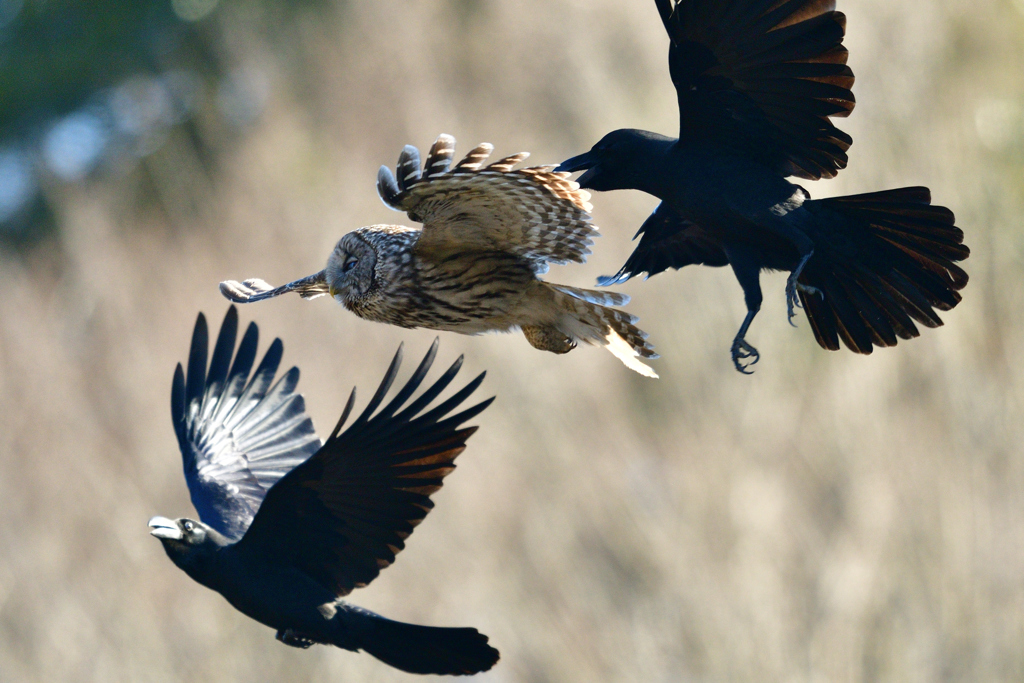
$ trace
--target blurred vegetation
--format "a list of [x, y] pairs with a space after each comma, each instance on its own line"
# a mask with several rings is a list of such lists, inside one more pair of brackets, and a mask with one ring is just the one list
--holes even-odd
[[[60, 228], [60, 186], [113, 180], [127, 205], [137, 198], [147, 205], [168, 198], [160, 194], [164, 180], [158, 177], [166, 165], [146, 161], [155, 154], [192, 161], [194, 171], [214, 179], [216, 159], [261, 112], [267, 95], [266, 74], [257, 68], [239, 68], [245, 57], [231, 47], [228, 25], [245, 24], [243, 17], [225, 17], [216, 0], [162, 0], [158, 2], [131, 2], [48, 0], [0, 0], [0, 170], [6, 171], [0, 179], [0, 247], [28, 248]], [[326, 11], [321, 1], [287, 2], [262, 2], [255, 12], [239, 8], [250, 25], [261, 25], [263, 36], [282, 30], [300, 13]]]
[[[749, 338], [764, 354], [753, 378], [732, 371], [727, 348], [744, 311], [740, 289], [723, 269], [691, 268], [623, 286], [662, 357], [657, 383], [632, 375], [607, 354], [584, 347], [562, 357], [536, 352], [518, 336], [442, 337], [440, 362], [464, 352], [468, 371], [489, 370], [484, 388], [497, 396], [431, 512], [394, 565], [352, 600], [396, 618], [435, 625], [476, 625], [503, 651], [491, 681], [1024, 681], [1024, 370], [1015, 360], [1024, 332], [1024, 6], [1017, 0], [843, 1], [858, 106], [840, 126], [854, 136], [849, 167], [835, 180], [808, 186], [816, 198], [922, 183], [955, 212], [972, 251], [963, 303], [919, 338], [865, 357], [819, 350], [805, 323], [786, 325], [782, 276], [764, 275], [766, 302]], [[226, 307], [216, 282], [256, 275], [278, 283], [318, 269], [340, 235], [361, 225], [401, 221], [374, 194], [375, 171], [409, 143], [425, 148], [441, 131], [456, 135], [461, 151], [487, 139], [501, 155], [529, 149], [538, 164], [576, 155], [613, 127], [634, 126], [671, 134], [677, 123], [663, 31], [652, 3], [609, 0], [428, 0], [412, 2], [95, 3], [0, 0], [0, 219], [6, 231], [33, 231], [47, 210], [58, 230], [0, 253], [0, 681], [412, 680], [368, 657], [321, 647], [302, 652], [287, 647], [177, 570], [146, 531], [149, 516], [192, 514], [166, 405], [174, 364], [184, 359], [197, 311], [218, 320]], [[364, 402], [400, 341], [415, 358], [435, 335], [366, 323], [328, 302], [281, 299], [241, 310], [262, 327], [262, 347], [280, 335], [320, 432], [333, 425], [353, 383]], [[653, 199], [624, 191], [593, 198], [603, 235], [588, 265], [553, 269], [550, 279], [584, 287], [620, 266]], [[165, 121], [156, 129], [118, 125], [117, 103], [177, 102], [174, 92], [194, 93], [191, 109], [142, 106], [136, 121]], [[37, 207], [2, 215], [23, 173], [31, 172]], [[108, 136], [107, 157], [81, 153], [97, 120]], [[209, 12], [187, 22], [175, 7]], [[77, 76], [65, 84], [59, 62]]]

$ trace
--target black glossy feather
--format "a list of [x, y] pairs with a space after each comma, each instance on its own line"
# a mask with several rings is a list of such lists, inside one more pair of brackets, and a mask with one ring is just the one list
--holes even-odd
[[657, 0], [658, 9], [671, 41], [669, 56], [670, 71], [678, 96], [680, 112], [680, 139], [710, 144], [774, 168], [781, 173], [814, 179], [833, 176], [848, 163], [846, 152], [853, 140], [833, 125], [828, 117], [847, 115], [854, 107], [852, 71], [846, 66], [846, 51], [841, 45], [846, 28], [843, 14], [828, 10], [831, 4], [808, 0], [780, 3], [775, 0], [752, 2], [713, 2], [690, 0]]
[[452, 415], [480, 384], [483, 374], [435, 408], [423, 412], [459, 371], [461, 357], [417, 399], [402, 409], [422, 384], [437, 354], [437, 339], [410, 378], [389, 403], [380, 408], [397, 376], [403, 353], [400, 347], [371, 401], [348, 429], [341, 431], [355, 405], [354, 389], [337, 425], [322, 448], [315, 438], [300, 395], [294, 393], [300, 373], [293, 367], [274, 382], [283, 348], [276, 339], [249, 380], [258, 341], [256, 326], [250, 324], [232, 363], [232, 353], [237, 332], [237, 316], [233, 306], [224, 321], [207, 370], [207, 328], [201, 314], [194, 331], [188, 376], [178, 364], [172, 384], [172, 417], [181, 443], [187, 481], [202, 522], [154, 517], [149, 524], [172, 560], [192, 578], [218, 592], [243, 613], [277, 630], [278, 641], [303, 649], [319, 642], [367, 652], [403, 672], [465, 676], [490, 669], [500, 655], [476, 629], [420, 626], [390, 620], [339, 599], [354, 588], [366, 585], [397, 557], [409, 535], [434, 506], [429, 496], [438, 490], [476, 428], [459, 427], [487, 407], [493, 398]]
[[820, 345], [837, 350], [840, 341], [861, 354], [918, 335], [917, 324], [933, 327], [943, 324], [936, 312], [956, 307], [969, 277], [959, 264], [971, 254], [949, 208], [932, 205], [928, 188], [914, 187], [816, 201], [785, 177], [829, 178], [845, 167], [852, 137], [836, 128], [830, 118], [848, 115], [855, 105], [844, 40], [846, 21], [832, 0], [654, 0], [669, 38], [669, 68], [679, 101], [680, 125], [677, 140], [635, 128], [612, 131], [585, 153], [564, 161], [555, 171], [584, 171], [577, 182], [589, 190], [639, 189], [663, 200], [641, 228], [639, 244], [616, 275], [599, 278], [600, 285], [619, 283], [641, 273], [651, 275], [692, 264], [730, 265], [744, 292], [747, 314], [732, 344], [732, 360], [743, 373], [759, 354], [744, 338], [761, 305], [760, 270], [791, 271], [786, 290], [790, 316], [802, 302]]
[[178, 365], [172, 383], [172, 418], [182, 454], [184, 472], [193, 503], [201, 520], [229, 538], [240, 538], [248, 526], [268, 489], [288, 471], [316, 451], [320, 444], [310, 420], [305, 413], [302, 397], [294, 393], [300, 371], [294, 367], [273, 384], [283, 351], [280, 340], [275, 339], [249, 381], [249, 373], [256, 355], [258, 331], [254, 324], [250, 324], [232, 361], [238, 326], [237, 309], [232, 305], [226, 314], [207, 370], [208, 333], [205, 316], [198, 316], [192, 340], [187, 377]]
[[670, 268], [678, 269], [688, 265], [706, 265], [716, 267], [728, 265], [728, 258], [718, 241], [695, 223], [682, 217], [666, 203], [662, 202], [641, 226], [637, 233], [641, 240], [626, 262], [615, 275], [598, 277], [598, 286], [608, 286], [620, 283], [645, 272], [649, 278]]
[[493, 398], [451, 415], [479, 386], [483, 374], [435, 408], [419, 414], [449, 384], [461, 365], [461, 358], [404, 410], [399, 410], [421, 384], [436, 355], [436, 342], [395, 398], [377, 412], [396, 377], [403, 356], [400, 348], [369, 404], [348, 428], [340, 432], [342, 423], [314, 456], [294, 469], [270, 491], [238, 549], [262, 556], [287, 557], [305, 572], [341, 596], [372, 580], [404, 546], [404, 539], [433, 506], [428, 496], [442, 486], [443, 478], [455, 468], [454, 461], [475, 428], [460, 429], [460, 425], [487, 407]]

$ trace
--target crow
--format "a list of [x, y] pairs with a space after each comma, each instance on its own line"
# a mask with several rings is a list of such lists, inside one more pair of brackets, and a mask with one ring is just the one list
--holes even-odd
[[588, 152], [564, 161], [555, 172], [586, 171], [577, 179], [581, 187], [593, 190], [637, 189], [663, 200], [641, 227], [639, 244], [617, 275], [599, 278], [599, 285], [616, 284], [644, 272], [650, 275], [692, 264], [731, 267], [744, 292], [747, 314], [730, 348], [736, 370], [749, 374], [760, 353], [744, 337], [763, 300], [758, 276], [763, 269], [791, 271], [785, 287], [790, 324], [798, 307], [804, 308], [818, 344], [837, 351], [841, 339], [848, 348], [862, 354], [920, 335], [915, 323], [934, 328], [943, 324], [934, 309], [949, 310], [958, 304], [969, 276], [955, 263], [970, 256], [950, 209], [932, 205], [928, 188], [912, 187], [813, 201], [805, 189], [786, 180], [789, 175], [807, 179], [831, 178], [845, 166], [852, 137], [836, 128], [829, 118], [846, 116], [854, 109], [853, 76], [844, 46], [845, 16], [835, 10], [835, 0], [654, 0], [670, 39], [669, 64], [681, 114], [678, 139], [626, 128], [609, 133]]
[[336, 427], [321, 446], [296, 387], [300, 371], [293, 367], [274, 384], [284, 345], [275, 338], [250, 380], [258, 339], [257, 325], [250, 323], [232, 360], [239, 321], [234, 305], [225, 316], [207, 372], [208, 332], [205, 318], [200, 312], [194, 330], [186, 377], [179, 363], [172, 384], [172, 416], [183, 458], [185, 478], [201, 521], [153, 517], [148, 524], [172, 561], [197, 582], [219, 593], [242, 613], [277, 630], [277, 640], [300, 649], [319, 643], [367, 653], [394, 667], [410, 673], [464, 675], [491, 669], [500, 655], [475, 628], [438, 628], [395, 622], [341, 600], [355, 588], [365, 586], [393, 561], [414, 529], [433, 506], [429, 496], [440, 488], [476, 427], [458, 428], [486, 408], [493, 398], [450, 416], [481, 384], [484, 373], [431, 410], [426, 407], [449, 385], [461, 367], [462, 357], [416, 399], [403, 408], [424, 379], [437, 353], [437, 339], [407, 383], [383, 409], [374, 414], [395, 380], [403, 355], [400, 347], [370, 404], [348, 429], [341, 431], [356, 402], [354, 389]]

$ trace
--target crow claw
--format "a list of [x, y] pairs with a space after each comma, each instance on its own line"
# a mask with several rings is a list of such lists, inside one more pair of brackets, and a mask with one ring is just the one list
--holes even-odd
[[[749, 367], [756, 364], [759, 360], [759, 353], [757, 349], [740, 337], [734, 339], [731, 349], [732, 360], [737, 371], [748, 375], [753, 374], [753, 370], [748, 370]], [[749, 363], [744, 364], [740, 361], [751, 359]]]
[[302, 649], [307, 649], [317, 642], [290, 629], [278, 631], [275, 638], [284, 644]]

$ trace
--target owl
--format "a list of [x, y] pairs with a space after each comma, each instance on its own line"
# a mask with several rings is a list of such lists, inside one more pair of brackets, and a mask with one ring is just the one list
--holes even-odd
[[551, 166], [514, 168], [529, 155], [521, 152], [484, 166], [494, 146], [481, 143], [453, 166], [455, 139], [441, 134], [431, 148], [421, 170], [418, 148], [406, 146], [400, 155], [395, 175], [384, 165], [378, 173], [377, 189], [386, 206], [406, 213], [423, 228], [389, 225], [365, 226], [343, 236], [330, 254], [324, 271], [276, 288], [259, 279], [221, 282], [221, 294], [237, 303], [250, 303], [294, 291], [307, 300], [327, 293], [360, 318], [410, 328], [423, 328], [469, 334], [520, 329], [533, 347], [560, 354], [570, 351], [581, 342], [605, 347], [628, 367], [650, 378], [658, 375], [638, 358], [658, 358], [644, 333], [635, 326], [636, 317], [610, 307], [628, 304], [628, 296], [560, 285], [540, 280], [550, 264], [583, 263], [598, 229], [591, 224], [589, 194]]

